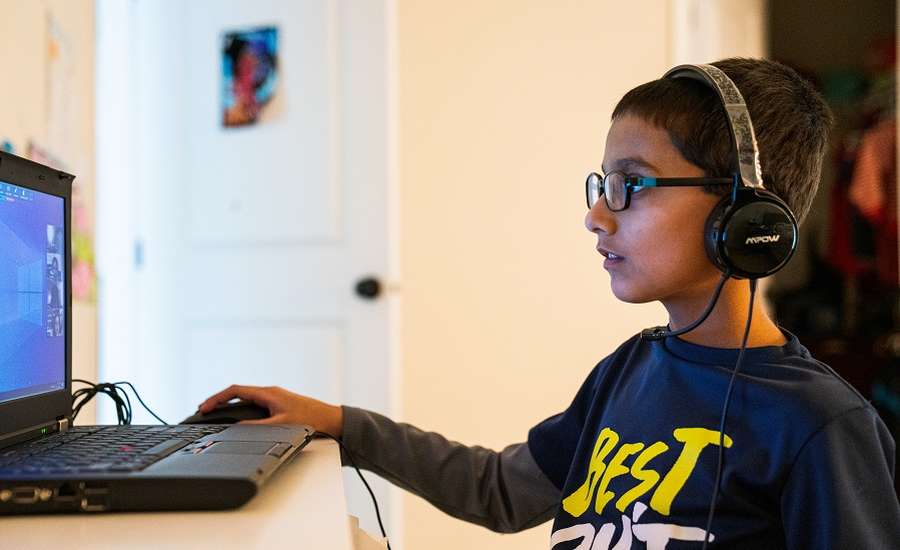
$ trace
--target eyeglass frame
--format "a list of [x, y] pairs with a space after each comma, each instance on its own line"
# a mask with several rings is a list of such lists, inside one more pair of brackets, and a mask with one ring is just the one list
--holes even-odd
[[[707, 177], [651, 177], [632, 175], [628, 175], [616, 170], [604, 175], [596, 172], [590, 172], [585, 182], [586, 203], [589, 210], [594, 206], [590, 203], [591, 181], [594, 176], [600, 184], [594, 184], [598, 189], [598, 199], [594, 204], [599, 201], [601, 196], [606, 202], [607, 208], [613, 212], [620, 212], [629, 208], [633, 189], [637, 187], [645, 188], [650, 187], [690, 187], [714, 185], [732, 185], [736, 187], [740, 185], [739, 176], [711, 178]], [[619, 209], [613, 209], [609, 203], [605, 188], [608, 179], [613, 173], [623, 176], [625, 187], [625, 205]]]

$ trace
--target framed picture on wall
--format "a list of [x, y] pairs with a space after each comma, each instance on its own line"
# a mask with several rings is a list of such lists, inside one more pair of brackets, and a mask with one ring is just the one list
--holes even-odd
[[224, 127], [237, 127], [253, 125], [259, 121], [276, 93], [278, 80], [278, 29], [274, 27], [260, 27], [246, 30], [228, 31], [223, 34], [222, 49], [222, 121]]

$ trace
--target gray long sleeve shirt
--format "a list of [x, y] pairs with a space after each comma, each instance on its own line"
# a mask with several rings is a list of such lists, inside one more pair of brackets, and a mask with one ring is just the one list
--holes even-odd
[[[494, 531], [508, 533], [528, 529], [552, 519], [560, 503], [561, 493], [539, 468], [525, 443], [512, 444], [499, 452], [477, 446], [467, 446], [451, 441], [436, 433], [423, 431], [409, 424], [395, 422], [379, 414], [354, 407], [343, 406], [343, 442], [359, 467], [373, 472], [394, 484], [423, 498], [441, 510], [457, 518], [483, 526]], [[342, 465], [350, 465], [346, 452], [342, 451]]]

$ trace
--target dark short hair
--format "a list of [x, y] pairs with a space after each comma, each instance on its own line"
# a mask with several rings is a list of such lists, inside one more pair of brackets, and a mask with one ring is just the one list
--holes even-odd
[[[787, 203], [800, 223], [808, 212], [819, 184], [822, 163], [833, 118], [831, 110], [813, 85], [788, 66], [771, 60], [740, 58], [731, 58], [711, 63], [727, 74], [739, 88], [747, 104], [757, 137], [764, 185]], [[624, 114], [635, 115], [667, 131], [673, 144], [686, 160], [699, 167], [710, 177], [727, 176], [734, 172], [736, 154], [724, 108], [715, 91], [703, 83], [687, 78], [655, 80], [632, 89], [619, 101], [612, 115], [613, 120]], [[720, 187], [708, 191], [722, 193], [727, 192]]]

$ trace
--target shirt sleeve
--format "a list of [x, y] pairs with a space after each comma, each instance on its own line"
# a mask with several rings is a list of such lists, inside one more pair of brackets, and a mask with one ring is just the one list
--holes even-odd
[[569, 407], [563, 412], [550, 417], [532, 428], [528, 436], [528, 446], [535, 461], [546, 476], [560, 492], [564, 488], [567, 476], [575, 455], [596, 390], [596, 376], [605, 363], [601, 363], [595, 368], [582, 385]]
[[[561, 499], [560, 491], [547, 479], [534, 461], [526, 443], [511, 445], [499, 452], [477, 446], [467, 446], [451, 441], [436, 433], [423, 431], [409, 424], [395, 422], [377, 413], [344, 405], [342, 441], [358, 467], [374, 472], [395, 485], [423, 498], [441, 510], [457, 518], [483, 526], [494, 531], [508, 533], [531, 528], [552, 519]], [[349, 465], [351, 457], [342, 449], [342, 465]]]
[[820, 550], [855, 548], [871, 550], [882, 549], [896, 549], [900, 543], [900, 507], [893, 485], [895, 444], [885, 425], [871, 407], [865, 406], [844, 413], [813, 434], [799, 453], [790, 473], [780, 501], [787, 547], [791, 549], [815, 548]]

